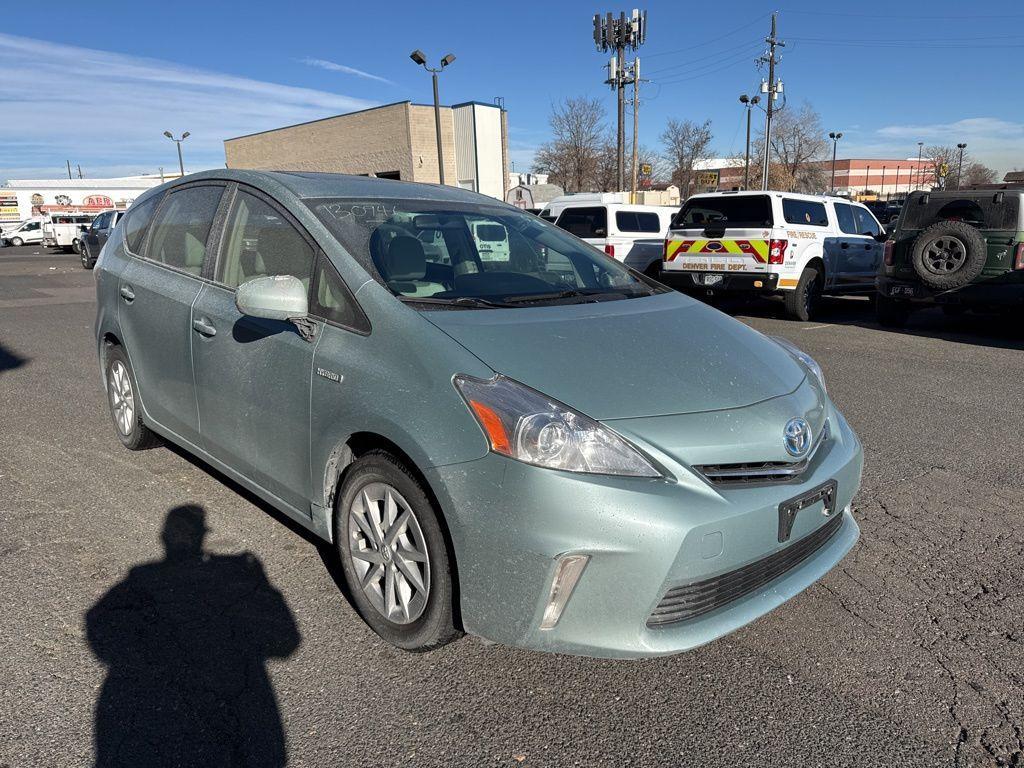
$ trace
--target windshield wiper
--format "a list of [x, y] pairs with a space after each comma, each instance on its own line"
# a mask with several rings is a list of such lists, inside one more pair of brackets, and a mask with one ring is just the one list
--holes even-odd
[[654, 291], [650, 291], [645, 288], [641, 291], [626, 289], [567, 289], [557, 292], [530, 294], [503, 297], [503, 301], [510, 304], [525, 303], [581, 297], [591, 298], [602, 297], [613, 297], [618, 296], [629, 298], [640, 296], [652, 295]]
[[449, 305], [471, 307], [507, 308], [508, 304], [501, 302], [496, 302], [477, 297], [464, 296], [453, 298], [420, 297], [403, 295], [395, 296], [404, 303], [418, 303], [442, 305]]

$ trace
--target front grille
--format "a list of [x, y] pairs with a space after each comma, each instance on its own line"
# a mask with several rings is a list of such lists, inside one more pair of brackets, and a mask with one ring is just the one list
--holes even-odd
[[705, 465], [698, 465], [693, 468], [701, 473], [708, 481], [715, 485], [768, 484], [798, 481], [811, 465], [822, 446], [826, 445], [831, 437], [829, 423], [827, 419], [809, 456], [798, 462], [759, 462]]
[[667, 592], [647, 621], [648, 626], [655, 627], [689, 620], [717, 609], [762, 587], [782, 575], [819, 550], [839, 529], [843, 522], [843, 515], [840, 511], [817, 530], [774, 554], [736, 570], [708, 579], [672, 588]]

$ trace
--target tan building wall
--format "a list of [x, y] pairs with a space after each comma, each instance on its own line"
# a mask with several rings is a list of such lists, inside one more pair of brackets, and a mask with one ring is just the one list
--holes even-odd
[[[434, 110], [432, 106], [409, 104], [409, 127], [412, 167], [412, 181], [431, 183], [439, 183], [436, 132]], [[455, 185], [457, 180], [454, 134], [454, 122], [452, 108], [442, 107], [440, 111], [442, 142], [446, 184]]]

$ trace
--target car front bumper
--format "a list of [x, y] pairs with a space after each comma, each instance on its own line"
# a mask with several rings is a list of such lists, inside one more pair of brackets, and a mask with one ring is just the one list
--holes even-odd
[[[863, 461], [861, 445], [841, 415], [829, 406], [832, 436], [798, 482], [725, 488], [715, 487], [696, 474], [671, 467], [676, 479], [647, 479], [574, 474], [538, 468], [492, 454], [475, 461], [431, 469], [425, 474], [445, 513], [455, 551], [462, 620], [467, 631], [498, 642], [540, 650], [603, 657], [641, 657], [679, 653], [719, 638], [767, 613], [811, 585], [837, 564], [856, 542], [860, 531], [851, 513], [851, 502], [860, 482]], [[716, 609], [686, 621], [649, 627], [648, 619], [670, 589], [730, 573], [768, 558], [803, 540], [840, 514], [843, 521], [826, 542], [788, 571]], [[539, 629], [559, 556], [580, 553], [590, 558], [555, 628]], [[830, 480], [838, 482], [834, 515], [825, 517], [820, 505], [798, 512], [789, 540], [779, 543], [779, 504]]]
[[[773, 273], [752, 272], [728, 272], [673, 270], [662, 269], [659, 280], [665, 284], [680, 290], [691, 292], [745, 292], [772, 293], [778, 290], [778, 275]], [[707, 283], [710, 277], [712, 284]]]

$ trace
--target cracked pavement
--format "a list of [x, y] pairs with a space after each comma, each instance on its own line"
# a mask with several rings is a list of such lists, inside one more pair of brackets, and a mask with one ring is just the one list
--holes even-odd
[[[382, 643], [362, 624], [336, 587], [334, 560], [308, 536], [220, 476], [174, 450], [127, 453], [113, 435], [92, 350], [92, 277], [71, 258], [25, 247], [0, 251], [0, 694], [0, 766], [82, 766], [96, 761], [97, 709], [110, 689], [107, 665], [119, 634], [97, 643], [86, 616], [131, 622], [121, 652], [131, 656], [118, 681], [136, 684], [119, 721], [137, 756], [164, 744], [150, 721], [160, 715], [195, 729], [191, 752], [180, 764], [249, 765], [283, 747], [290, 766], [425, 766], [758, 765], [969, 766], [1024, 765], [1024, 473], [1021, 405], [1024, 355], [1018, 320], [921, 314], [904, 333], [880, 330], [863, 300], [834, 301], [815, 324], [780, 320], [775, 302], [727, 307], [759, 330], [785, 336], [819, 359], [833, 397], [865, 444], [867, 464], [854, 512], [863, 530], [859, 544], [829, 576], [768, 616], [708, 646], [671, 658], [624, 662], [545, 655], [490, 644], [469, 637], [427, 655], [406, 655]], [[205, 563], [248, 563], [229, 579], [130, 581], [130, 598], [119, 599], [131, 575], [161, 573], [168, 512], [194, 504], [205, 512]], [[281, 652], [262, 652], [259, 671], [246, 661], [257, 638], [223, 617], [244, 616], [246, 627], [258, 626], [266, 598], [278, 594], [286, 607], [268, 627], [298, 633]], [[173, 660], [181, 675], [157, 675]], [[134, 764], [121, 752], [105, 764]], [[221, 689], [226, 706], [208, 700]], [[248, 747], [264, 738], [262, 754]]]

